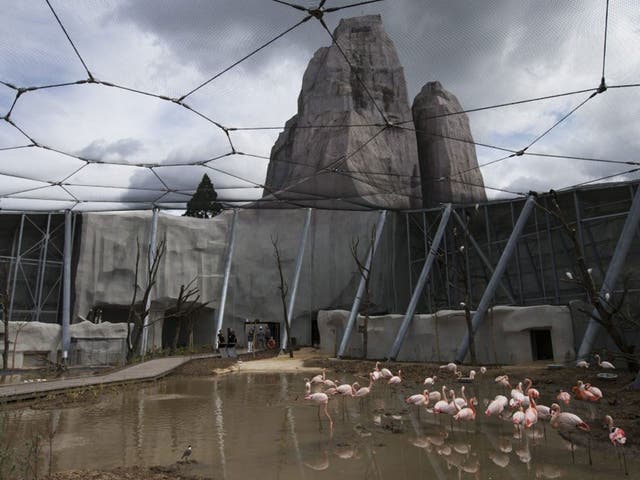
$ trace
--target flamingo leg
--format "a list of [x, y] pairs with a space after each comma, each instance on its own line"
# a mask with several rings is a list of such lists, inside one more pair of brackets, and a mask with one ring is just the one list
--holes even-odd
[[574, 444], [572, 438], [573, 437], [570, 437], [571, 449], [572, 463], [575, 464], [575, 459]]
[[592, 466], [593, 464], [592, 460], [591, 449], [590, 437], [589, 435], [587, 441], [588, 455], [589, 465]]
[[333, 431], [333, 422], [331, 417], [329, 413], [328, 412], [328, 403], [325, 403], [325, 407], [324, 410], [325, 414], [329, 420], [330, 430], [331, 435]]
[[629, 474], [627, 466], [626, 457], [624, 452], [622, 452], [622, 456], [624, 469], [625, 476], [628, 476]]

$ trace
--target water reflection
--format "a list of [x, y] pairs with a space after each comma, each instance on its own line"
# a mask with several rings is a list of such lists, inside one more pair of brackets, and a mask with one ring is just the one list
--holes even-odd
[[[375, 385], [365, 398], [330, 397], [328, 411], [334, 419], [334, 428], [318, 429], [317, 406], [304, 400], [305, 390], [302, 376], [279, 374], [239, 374], [207, 378], [173, 378], [151, 386], [123, 391], [89, 405], [53, 410], [24, 409], [5, 412], [4, 439], [8, 439], [24, 453], [35, 431], [41, 436], [39, 471], [143, 465], [165, 465], [177, 461], [187, 445], [191, 444], [194, 473], [221, 479], [285, 479], [372, 478], [376, 479], [417, 478], [453, 479], [530, 478], [605, 479], [623, 475], [621, 462], [610, 462], [615, 447], [593, 449], [590, 467], [586, 436], [574, 436], [565, 440], [541, 421], [533, 428], [514, 428], [509, 418], [488, 417], [478, 414], [475, 422], [457, 422], [448, 415], [436, 414], [426, 408], [404, 404], [410, 387]], [[469, 385], [466, 397], [492, 398], [496, 392], [485, 386]], [[640, 470], [636, 460], [627, 458], [631, 478]], [[364, 380], [343, 375], [338, 382], [350, 384]], [[323, 387], [313, 385], [318, 393]]]

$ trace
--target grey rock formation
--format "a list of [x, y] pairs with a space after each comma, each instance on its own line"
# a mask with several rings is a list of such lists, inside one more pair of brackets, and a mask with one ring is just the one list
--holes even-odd
[[428, 82], [414, 100], [412, 108], [413, 118], [416, 130], [424, 207], [431, 207], [445, 202], [461, 203], [475, 203], [487, 201], [482, 175], [478, 167], [475, 149], [471, 132], [467, 114], [441, 115], [463, 111], [462, 107], [455, 95], [444, 89], [440, 82]]
[[[272, 150], [264, 195], [292, 201], [302, 205], [336, 208], [368, 208], [372, 206], [394, 209], [421, 206], [418, 172], [417, 152], [403, 69], [392, 41], [385, 32], [379, 14], [342, 20], [334, 32], [334, 38], [350, 62], [347, 62], [336, 44], [318, 50], [307, 67], [298, 101], [298, 113], [288, 121]], [[407, 129], [387, 127], [387, 123], [405, 122]]]

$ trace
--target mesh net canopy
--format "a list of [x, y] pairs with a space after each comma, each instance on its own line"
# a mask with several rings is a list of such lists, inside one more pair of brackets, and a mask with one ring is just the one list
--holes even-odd
[[[592, 1], [573, 3], [533, 0], [522, 1], [490, 0], [486, 2], [402, 0], [229, 1], [83, 0], [31, 0], [16, 2], [2, 1], [0, 44], [0, 209], [16, 211], [183, 209], [205, 172], [209, 175], [225, 207], [297, 207], [301, 203], [277, 196], [266, 180], [272, 146], [296, 111], [303, 74], [316, 49], [335, 43], [332, 33], [342, 18], [379, 13], [403, 67], [410, 102], [426, 82], [437, 80], [457, 96], [468, 116], [488, 199], [521, 195], [531, 190], [563, 189], [591, 183], [638, 178], [640, 141], [637, 106], [640, 102], [640, 31], [640, 2], [633, 0]], [[382, 118], [379, 125], [344, 125], [340, 128], [367, 128], [372, 137], [385, 129], [404, 127]], [[305, 197], [304, 206], [334, 200], [329, 192], [325, 198]], [[344, 201], [333, 208], [370, 208], [356, 201]], [[285, 161], [303, 166], [309, 159], [293, 157]], [[362, 173], [335, 170], [337, 176]], [[445, 181], [465, 182], [454, 174]], [[313, 168], [309, 176], [327, 173]], [[363, 73], [354, 67], [354, 77]]]

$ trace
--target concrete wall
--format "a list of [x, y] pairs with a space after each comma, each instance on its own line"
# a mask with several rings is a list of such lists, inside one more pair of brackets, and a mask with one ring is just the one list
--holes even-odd
[[[123, 363], [127, 352], [122, 347], [126, 345], [126, 324], [114, 324], [107, 322], [96, 324], [86, 321], [70, 325], [70, 334], [72, 342], [70, 362], [88, 365], [117, 364]], [[10, 368], [23, 368], [47, 366], [48, 362], [57, 363], [61, 344], [61, 325], [39, 322], [9, 322], [9, 328], [10, 350], [9, 363]], [[4, 334], [4, 325], [0, 324], [1, 339]], [[15, 363], [13, 354], [15, 346]]]
[[[572, 322], [569, 308], [561, 306], [535, 306], [531, 307], [497, 307], [493, 309], [493, 314], [489, 313], [475, 337], [477, 360], [482, 363], [512, 364], [533, 361], [530, 334], [531, 329], [549, 329], [551, 333], [554, 362], [564, 362], [575, 358]], [[459, 343], [467, 331], [463, 311], [444, 310], [435, 314], [415, 315], [398, 357], [400, 361], [444, 362], [453, 361]], [[368, 359], [386, 359], [402, 320], [402, 314], [370, 317], [368, 329]], [[349, 311], [321, 311], [318, 316], [322, 350], [331, 355], [335, 354], [345, 328]], [[362, 335], [354, 329], [345, 356], [362, 357]], [[363, 323], [360, 316], [358, 322]]]
[[[284, 276], [290, 289], [307, 210], [240, 210], [238, 214], [235, 246], [223, 328], [230, 327], [241, 333], [244, 319], [279, 322], [283, 319], [278, 273], [273, 254], [272, 238], [278, 240]], [[347, 307], [352, 303], [360, 276], [351, 255], [351, 242], [358, 237], [360, 241], [360, 256], [365, 257], [373, 228], [378, 220], [378, 212], [317, 211], [313, 212], [304, 258], [293, 322], [293, 334], [300, 344], [309, 344], [311, 340], [311, 317], [320, 309]], [[95, 213], [83, 215], [82, 232], [75, 282], [74, 318], [85, 316], [94, 305], [113, 305], [126, 306], [131, 302], [137, 238], [141, 244], [142, 258], [146, 259], [151, 212], [113, 214]], [[159, 270], [157, 286], [153, 289], [152, 320], [174, 304], [181, 284], [196, 278], [202, 301], [208, 301], [211, 309], [218, 309], [232, 212], [226, 212], [210, 220], [204, 220], [160, 214], [158, 228], [158, 239], [166, 238], [167, 252]], [[394, 293], [398, 290], [394, 277], [405, 277], [400, 268], [395, 276], [395, 237], [404, 230], [396, 228], [394, 215], [389, 214], [372, 273], [372, 290], [377, 311], [392, 311], [395, 307]], [[161, 321], [155, 323], [150, 335], [152, 348], [162, 344]], [[210, 315], [209, 331], [213, 332], [216, 315]]]

